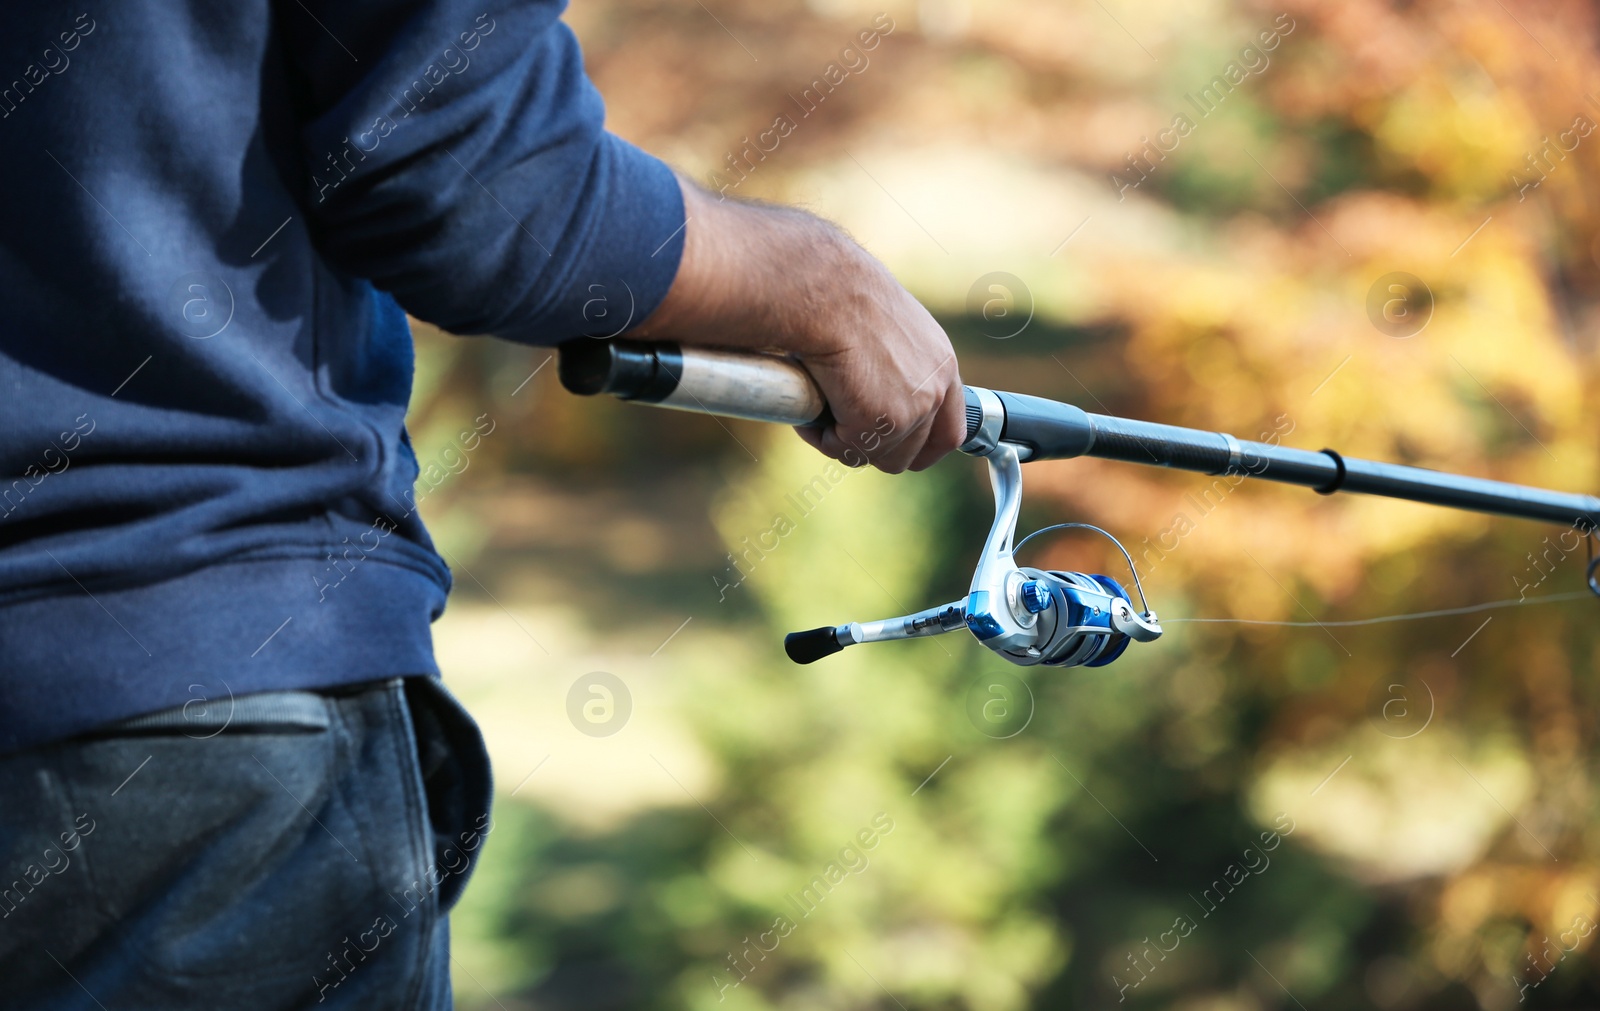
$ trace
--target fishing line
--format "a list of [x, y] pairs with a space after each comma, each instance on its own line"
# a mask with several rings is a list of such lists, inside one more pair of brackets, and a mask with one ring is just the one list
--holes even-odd
[[1589, 590], [1522, 599], [1510, 599], [1457, 608], [1394, 615], [1356, 620], [1291, 622], [1226, 618], [1165, 618], [1164, 623], [1221, 623], [1289, 627], [1354, 627], [1475, 613], [1498, 608], [1562, 602], [1588, 598], [1594, 595]]
[[[1595, 549], [1597, 538], [1592, 530], [1587, 537], [1586, 580], [1589, 590], [1530, 598], [1509, 599], [1456, 608], [1383, 616], [1364, 619], [1321, 621], [1280, 621], [1226, 618], [1165, 618], [1165, 623], [1228, 624], [1305, 628], [1356, 627], [1468, 614], [1516, 606], [1565, 602], [1600, 595], [1600, 558]], [[1095, 525], [1075, 522], [1048, 525], [1030, 533], [1014, 546], [1014, 554], [1035, 537], [1056, 530], [1078, 528], [1099, 533], [1116, 545], [1126, 559], [1143, 603], [1148, 607], [1137, 570], [1130, 555], [1117, 538]]]

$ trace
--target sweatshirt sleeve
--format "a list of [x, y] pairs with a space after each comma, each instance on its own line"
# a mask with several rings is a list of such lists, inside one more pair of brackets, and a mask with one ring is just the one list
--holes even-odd
[[299, 116], [302, 200], [323, 255], [336, 267], [389, 291], [410, 314], [456, 333], [490, 333], [525, 343], [549, 344], [580, 335], [610, 335], [644, 319], [667, 294], [682, 254], [685, 213], [678, 182], [666, 164], [604, 130], [604, 103], [586, 75], [576, 37], [559, 19], [565, 0], [528, 0], [485, 9], [484, 1], [280, 0], [277, 18]]

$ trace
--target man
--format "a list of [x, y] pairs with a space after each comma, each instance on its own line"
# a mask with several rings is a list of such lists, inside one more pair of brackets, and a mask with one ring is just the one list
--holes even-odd
[[[407, 312], [450, 330], [545, 345], [593, 332], [583, 310], [597, 284], [631, 292], [645, 320], [634, 336], [792, 350], [821, 384], [838, 424], [806, 438], [834, 458], [872, 445], [871, 462], [889, 472], [926, 468], [961, 441], [960, 379], [945, 334], [881, 266], [835, 228], [800, 212], [717, 200], [603, 129], [603, 109], [556, 2], [249, 0], [229, 5], [129, 0], [87, 13], [40, 4], [12, 10], [0, 48], [0, 238], [0, 991], [11, 1008], [433, 1008], [449, 1006], [447, 916], [491, 827], [487, 765], [475, 726], [439, 685], [428, 626], [443, 610], [450, 577], [411, 505], [417, 466], [403, 425], [412, 375]], [[863, 439], [887, 415], [889, 439]]]

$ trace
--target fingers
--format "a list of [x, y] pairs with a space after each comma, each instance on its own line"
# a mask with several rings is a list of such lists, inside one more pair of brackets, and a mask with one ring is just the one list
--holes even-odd
[[825, 455], [852, 467], [859, 467], [869, 463], [883, 472], [894, 474], [927, 469], [964, 442], [966, 425], [963, 388], [959, 377], [954, 377], [943, 391], [933, 410], [920, 419], [915, 426], [893, 441], [878, 437], [882, 429], [860, 433], [852, 438], [841, 437], [839, 425], [822, 430], [812, 426], [796, 428], [796, 432], [806, 443]]
[[935, 420], [935, 415], [929, 414], [918, 422], [916, 426], [903, 438], [892, 444], [885, 447], [879, 455], [870, 462], [878, 469], [888, 474], [898, 474], [907, 470], [922, 450]]
[[964, 397], [958, 377], [952, 380], [942, 393], [933, 411], [928, 414], [910, 435], [881, 460], [875, 460], [874, 464], [889, 473], [924, 470], [936, 463], [964, 441], [965, 427]]
[[866, 454], [839, 436], [837, 426], [822, 428], [815, 426], [795, 427], [796, 432], [802, 440], [824, 455], [853, 468], [865, 466], [870, 460]]
[[[869, 464], [887, 473], [899, 473], [905, 471], [926, 443], [925, 433], [933, 421], [931, 417], [913, 431], [912, 436], [892, 444], [863, 436], [852, 440], [840, 437], [838, 425], [822, 430], [813, 426], [799, 427], [795, 430], [802, 440], [824, 455], [853, 468], [863, 467]], [[874, 451], [868, 452], [861, 445], [874, 445]]]
[[802, 440], [813, 448], [825, 453], [822, 447], [822, 436], [825, 430], [815, 425], [795, 426], [794, 431]]
[[803, 440], [829, 457], [854, 467], [869, 463], [888, 474], [927, 469], [962, 443], [965, 433], [964, 395], [954, 352], [942, 327], [881, 265], [858, 251], [863, 269], [833, 275], [833, 283], [843, 285], [844, 296], [826, 301], [813, 327], [832, 336], [831, 342], [799, 355], [824, 394], [838, 423], [827, 430], [800, 430]]
[[930, 428], [929, 436], [909, 466], [910, 470], [916, 472], [926, 469], [960, 446], [965, 441], [966, 433], [965, 396], [963, 385], [958, 377], [953, 378]]

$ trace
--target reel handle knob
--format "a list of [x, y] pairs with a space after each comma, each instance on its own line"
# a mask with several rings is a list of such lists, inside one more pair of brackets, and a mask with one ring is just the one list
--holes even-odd
[[809, 664], [840, 651], [845, 647], [839, 641], [837, 628], [832, 625], [809, 630], [789, 633], [785, 637], [784, 644], [785, 652], [792, 661], [798, 664]]
[[1043, 586], [1036, 580], [1029, 580], [1020, 587], [1019, 597], [1024, 608], [1028, 613], [1037, 614], [1051, 606], [1051, 597], [1047, 588]]

